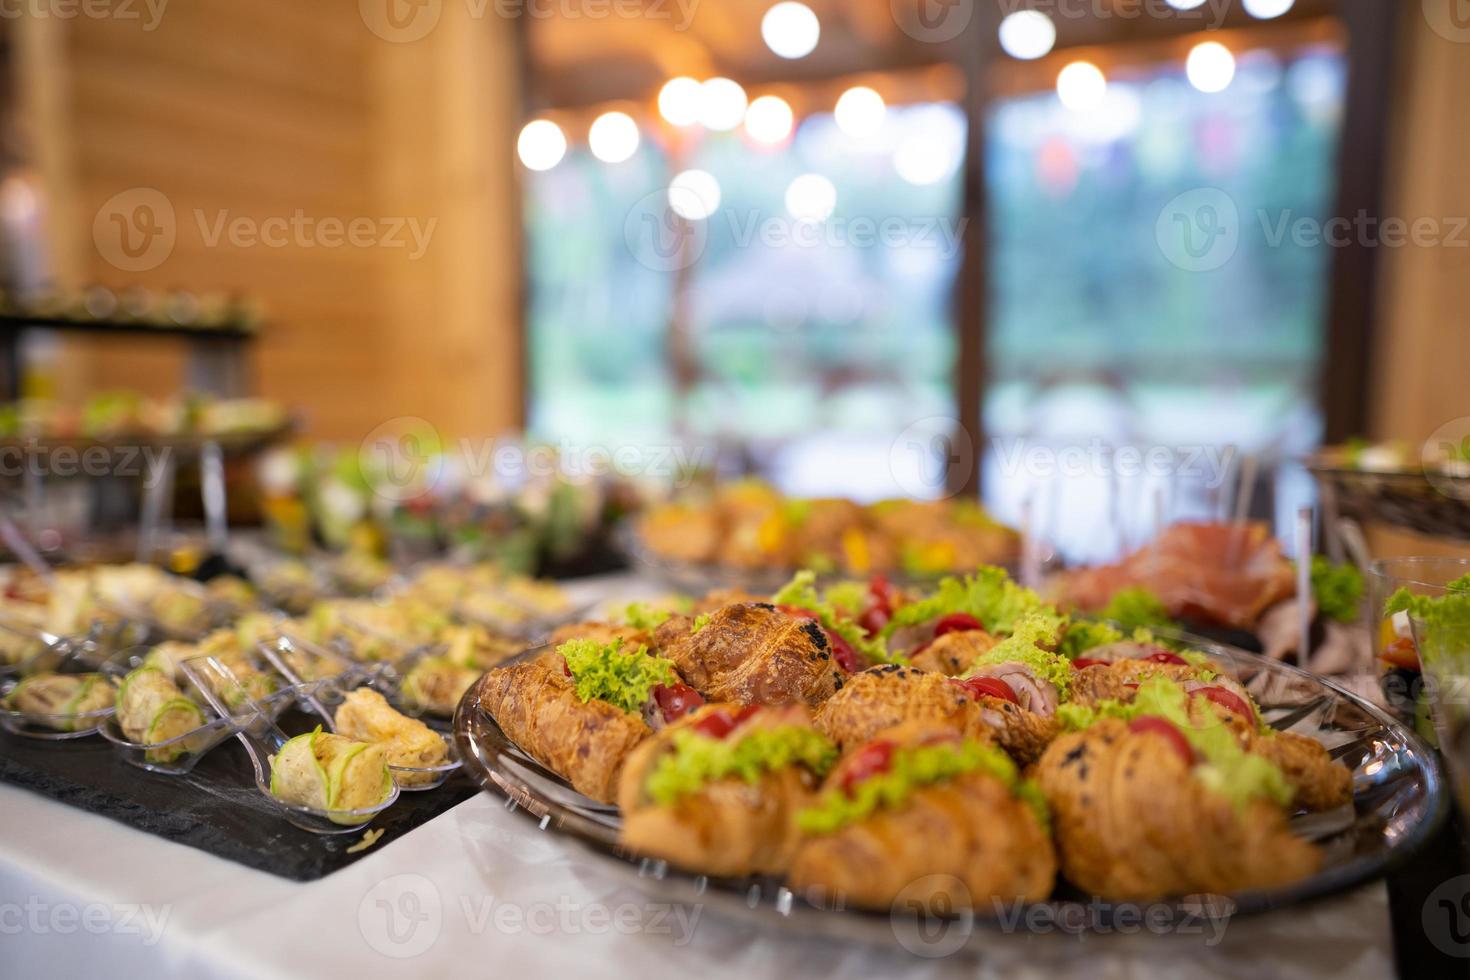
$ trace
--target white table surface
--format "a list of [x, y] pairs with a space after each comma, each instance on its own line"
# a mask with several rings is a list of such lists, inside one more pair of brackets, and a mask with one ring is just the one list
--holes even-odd
[[[1386, 892], [1381, 884], [1300, 909], [1226, 923], [1222, 935], [1134, 935], [996, 934], [982, 955], [923, 958], [888, 947], [829, 941], [758, 928], [703, 907], [669, 908], [643, 892], [627, 871], [541, 832], [533, 821], [483, 793], [319, 882], [291, 882], [167, 841], [12, 786], [0, 787], [0, 977], [321, 978], [523, 976], [757, 978], [948, 976], [1067, 977], [1379, 978], [1393, 975]], [[648, 595], [648, 586], [610, 579], [595, 586]]]

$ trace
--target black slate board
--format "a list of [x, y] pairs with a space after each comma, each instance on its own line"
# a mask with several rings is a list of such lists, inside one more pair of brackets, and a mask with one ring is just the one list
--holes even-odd
[[[258, 794], [247, 752], [236, 738], [228, 740], [203, 759], [188, 776], [169, 776], [147, 772], [124, 762], [109, 742], [96, 735], [60, 743], [23, 738], [0, 730], [0, 780], [168, 839], [293, 881], [317, 880], [367, 855], [479, 792], [461, 772], [436, 790], [402, 793], [398, 801], [368, 826], [385, 832], [375, 846], [349, 855], [345, 850], [361, 840], [361, 833], [322, 836], [293, 827]], [[312, 725], [305, 717], [285, 717], [281, 727], [289, 733], [309, 730]]]

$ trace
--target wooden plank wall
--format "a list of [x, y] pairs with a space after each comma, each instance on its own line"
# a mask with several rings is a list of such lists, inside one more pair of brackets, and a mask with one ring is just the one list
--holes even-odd
[[[511, 167], [514, 119], [509, 24], [492, 17], [452, 26], [448, 15], [428, 37], [410, 44], [390, 43], [367, 29], [355, 0], [172, 0], [154, 30], [114, 18], [27, 22], [20, 75], [40, 134], [53, 214], [56, 267], [66, 281], [237, 292], [259, 298], [269, 321], [253, 362], [258, 391], [302, 409], [313, 435], [353, 439], [394, 414], [417, 414], [465, 434], [512, 426], [519, 413], [514, 227], [482, 228], [515, 213]], [[310, 217], [436, 220], [426, 256], [415, 261], [407, 248], [323, 247], [307, 238], [278, 247], [210, 241], [205, 230], [221, 217], [290, 218], [299, 211]], [[112, 195], [132, 187], [156, 187], [173, 204], [178, 232], [175, 250], [157, 269], [125, 273], [109, 264], [92, 241], [92, 217]], [[183, 377], [177, 349], [163, 343], [69, 343], [63, 385], [73, 394], [116, 384], [170, 391]]]

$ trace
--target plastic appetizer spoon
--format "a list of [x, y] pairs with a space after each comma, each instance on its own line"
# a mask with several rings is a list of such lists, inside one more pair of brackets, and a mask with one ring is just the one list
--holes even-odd
[[[298, 700], [305, 708], [319, 717], [328, 731], [335, 733], [337, 729], [335, 713], [328, 705], [340, 706], [347, 691], [359, 686], [368, 685], [381, 673], [380, 669], [366, 669], [335, 654], [295, 638], [280, 636], [275, 641], [260, 644], [261, 653], [298, 689]], [[453, 771], [463, 766], [455, 742], [440, 732], [436, 732], [446, 746], [448, 761], [438, 766], [420, 767], [394, 765], [390, 762], [388, 768], [401, 791], [422, 791], [434, 789], [442, 785]], [[339, 660], [348, 668], [337, 675], [312, 682], [304, 681], [294, 668], [301, 663], [329, 664]]]
[[[285, 800], [276, 794], [290, 795], [305, 781], [319, 781], [309, 787], [329, 802], [345, 779], [350, 757], [339, 752], [325, 761], [314, 751], [317, 738], [336, 739], [319, 731], [294, 738], [284, 735], [265, 711], [236, 680], [230, 669], [213, 656], [188, 659], [181, 666], [185, 673], [220, 716], [233, 717], [240, 726], [237, 735], [251, 757], [256, 785], [262, 796], [294, 826], [316, 834], [333, 835], [356, 832], [397, 801], [401, 792], [384, 765], [381, 797], [373, 805], [358, 807], [317, 806]], [[233, 712], [226, 705], [226, 699], [237, 706]]]

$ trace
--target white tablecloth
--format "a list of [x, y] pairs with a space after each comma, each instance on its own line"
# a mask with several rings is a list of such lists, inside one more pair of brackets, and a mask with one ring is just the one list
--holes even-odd
[[149, 835], [8, 785], [0, 790], [0, 977], [366, 978], [380, 976], [610, 977], [689, 976], [700, 980], [826, 977], [958, 976], [1058, 977], [1286, 977], [1379, 978], [1393, 974], [1386, 894], [1381, 884], [1298, 910], [1227, 922], [1222, 934], [1077, 936], [1020, 932], [995, 935], [980, 959], [967, 955], [927, 958], [887, 946], [835, 942], [753, 927], [701, 906], [669, 908], [646, 894], [625, 870], [558, 840], [490, 795], [480, 795], [327, 878], [310, 884], [285, 881]]

